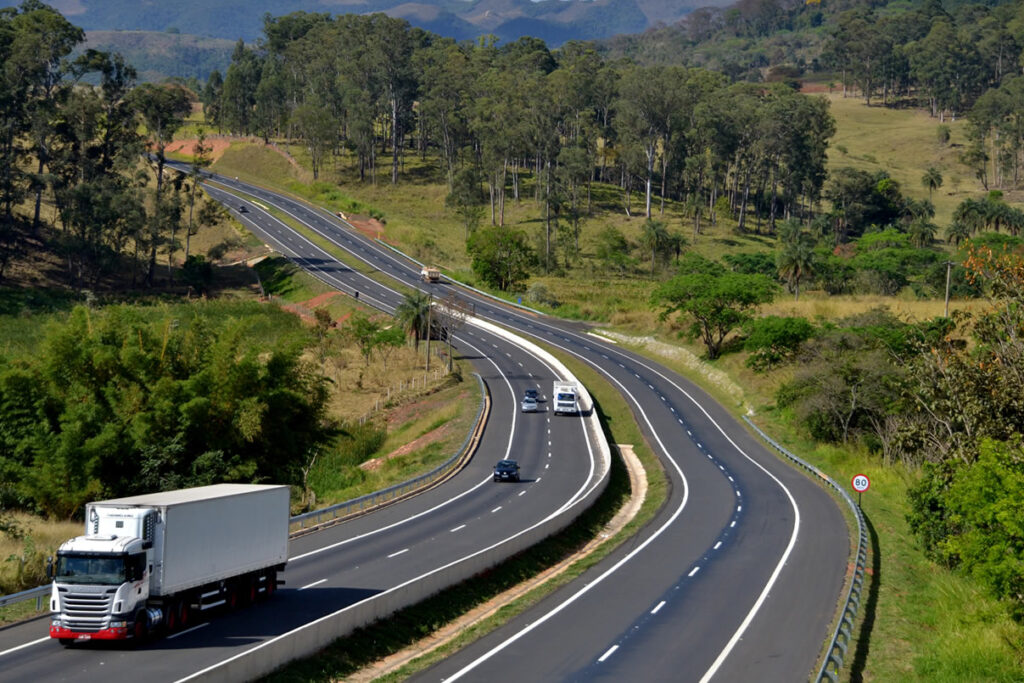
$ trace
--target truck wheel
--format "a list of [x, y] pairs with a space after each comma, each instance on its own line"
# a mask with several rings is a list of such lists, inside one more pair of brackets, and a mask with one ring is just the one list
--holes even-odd
[[172, 633], [178, 628], [178, 613], [179, 609], [176, 601], [172, 601], [165, 606], [164, 617], [164, 624], [165, 622], [167, 632]]
[[148, 617], [145, 610], [140, 610], [136, 615], [133, 631], [133, 638], [136, 646], [140, 645], [145, 641], [149, 634], [149, 628]]

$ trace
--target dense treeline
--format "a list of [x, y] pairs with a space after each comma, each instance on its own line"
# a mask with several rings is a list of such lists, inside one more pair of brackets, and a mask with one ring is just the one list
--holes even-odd
[[697, 9], [677, 26], [661, 28], [640, 36], [622, 36], [604, 43], [600, 51], [610, 59], [626, 56], [641, 63], [667, 63], [703, 66], [746, 81], [791, 81], [807, 74], [831, 75], [846, 94], [856, 89], [867, 103], [879, 102], [885, 105], [921, 104], [938, 118], [967, 115], [971, 122], [971, 147], [961, 155], [985, 187], [1018, 187], [1021, 180], [1022, 136], [1019, 120], [1024, 89], [1020, 68], [1024, 44], [1024, 3], [1019, 0], [981, 4], [924, 0], [920, 2], [808, 3], [785, 4], [773, 1], [741, 1], [730, 7]]
[[[9, 262], [22, 251], [28, 238], [37, 237], [44, 222], [44, 196], [55, 206], [56, 250], [66, 265], [68, 282], [76, 287], [94, 287], [101, 279], [119, 271], [129, 271], [132, 284], [154, 284], [158, 254], [166, 253], [169, 268], [181, 237], [187, 241], [201, 225], [220, 221], [220, 212], [196, 191], [197, 173], [165, 183], [163, 149], [190, 110], [193, 97], [185, 88], [175, 84], [135, 86], [136, 71], [122, 56], [88, 49], [72, 60], [73, 51], [84, 39], [84, 34], [53, 9], [35, 0], [26, 0], [19, 7], [0, 10], [0, 195], [0, 281]], [[98, 86], [85, 85], [83, 80], [98, 80]], [[148, 152], [157, 159], [150, 169]]]
[[[486, 206], [491, 225], [503, 226], [505, 201], [519, 200], [528, 176], [535, 199], [542, 203], [544, 234], [540, 263], [546, 269], [553, 267], [558, 249], [577, 251], [580, 225], [590, 210], [590, 188], [594, 179], [621, 185], [625, 212], [632, 212], [628, 190], [643, 188], [645, 217], [663, 211], [666, 197], [686, 202], [696, 230], [722, 210], [734, 213], [742, 230], [748, 227], [751, 211], [772, 225], [777, 217], [806, 216], [820, 197], [825, 178], [825, 149], [835, 126], [823, 99], [806, 97], [787, 87], [732, 83], [722, 75], [700, 69], [640, 66], [605, 61], [586, 44], [570, 43], [553, 54], [542, 41], [526, 38], [500, 47], [489, 41], [458, 43], [410, 27], [405, 21], [386, 17], [298, 13], [266, 20], [264, 39], [253, 49], [239, 43], [226, 76], [212, 75], [202, 97], [215, 125], [236, 133], [301, 139], [307, 147], [314, 175], [340, 150], [350, 150], [361, 178], [373, 180], [383, 166], [394, 184], [400, 181], [404, 154], [435, 152], [456, 207]], [[476, 226], [477, 214], [467, 210], [467, 231]]]
[[310, 330], [295, 325], [293, 315], [261, 304], [206, 304], [155, 308], [117, 306], [96, 310], [79, 305], [66, 319], [53, 322], [33, 355], [9, 354], [0, 358], [0, 503], [67, 519], [91, 499], [229, 481], [267, 481], [300, 484], [304, 459], [325, 436], [324, 408], [327, 398], [325, 380], [300, 358], [304, 348], [312, 343]]

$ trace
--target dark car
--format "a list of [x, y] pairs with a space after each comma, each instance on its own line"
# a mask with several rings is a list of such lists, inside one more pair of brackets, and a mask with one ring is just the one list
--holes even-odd
[[533, 388], [525, 389], [524, 397], [531, 398], [535, 400], [539, 400], [539, 394], [537, 389]]
[[243, 205], [239, 205], [239, 209], [238, 209], [240, 213], [248, 213], [248, 209], [246, 205], [242, 204]]
[[520, 481], [519, 466], [517, 462], [513, 460], [501, 460], [494, 466], [494, 481]]

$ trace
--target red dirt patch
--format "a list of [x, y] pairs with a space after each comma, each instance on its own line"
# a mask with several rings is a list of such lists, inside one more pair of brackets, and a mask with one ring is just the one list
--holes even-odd
[[452, 426], [451, 424], [445, 424], [429, 432], [397, 449], [391, 453], [381, 458], [374, 458], [363, 463], [358, 467], [366, 471], [374, 471], [380, 468], [385, 461], [411, 453], [429, 444], [441, 440], [446, 437]]
[[346, 221], [362, 234], [372, 239], [384, 239], [385, 228], [383, 224], [377, 219], [361, 215], [339, 213], [339, 216]]
[[[204, 143], [211, 148], [210, 157], [211, 161], [215, 161], [219, 159], [230, 145], [231, 140], [226, 138], [208, 137]], [[169, 144], [166, 149], [167, 152], [179, 153], [193, 156], [196, 154], [195, 147], [198, 141], [195, 139], [187, 139], [185, 140], [176, 140]]]
[[335, 297], [340, 295], [340, 292], [326, 292], [328, 293], [321, 294], [307, 301], [301, 303], [300, 305], [313, 310], [327, 303]]

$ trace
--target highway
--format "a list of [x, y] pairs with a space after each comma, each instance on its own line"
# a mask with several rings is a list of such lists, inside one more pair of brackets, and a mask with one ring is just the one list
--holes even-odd
[[[519, 311], [459, 289], [459, 296], [472, 302], [477, 316], [577, 357], [601, 372], [626, 398], [671, 481], [669, 499], [653, 521], [614, 554], [512, 622], [419, 676], [425, 680], [590, 680], [597, 679], [790, 681], [808, 679], [828, 633], [850, 554], [847, 528], [834, 501], [816, 484], [778, 460], [705, 393], [666, 368], [587, 332], [584, 326]], [[544, 393], [550, 391], [551, 369], [487, 330], [467, 326], [457, 337], [460, 353], [474, 357], [496, 400], [479, 455], [461, 475], [434, 491], [339, 527], [295, 541], [286, 577], [290, 586], [271, 602], [215, 621], [195, 631], [151, 644], [140, 652], [95, 648], [66, 650], [49, 641], [25, 646], [45, 630], [45, 622], [0, 631], [0, 679], [92, 680], [120, 670], [162, 681], [182, 678], [293, 626], [417, 576], [428, 566], [477, 546], [494, 532], [515, 533], [583, 494], [594, 482], [578, 419], [518, 414], [515, 399], [534, 382]], [[314, 243], [284, 226], [261, 208], [272, 205], [395, 280], [431, 290], [442, 299], [454, 286], [418, 283], [418, 267], [359, 234], [328, 213], [258, 188], [220, 177], [219, 182], [256, 197], [259, 204], [210, 191], [232, 209], [267, 242], [328, 283], [386, 311], [394, 309], [394, 292], [333, 259]], [[492, 462], [508, 452], [525, 464], [523, 485], [495, 485], [488, 482]], [[547, 452], [572, 454], [561, 463]], [[552, 448], [544, 449], [549, 424]]]
[[[476, 455], [458, 475], [430, 491], [356, 519], [291, 541], [289, 565], [283, 575], [287, 583], [270, 601], [211, 619], [202, 619], [192, 628], [135, 648], [96, 643], [66, 649], [46, 637], [48, 621], [45, 617], [0, 630], [0, 681], [101, 681], [138, 677], [152, 681], [175, 681], [202, 674], [207, 668], [363, 600], [383, 600], [396, 586], [423, 583], [430, 589], [431, 573], [457, 560], [493, 546], [556, 514], [574, 514], [573, 504], [592, 499], [606, 474], [598, 462], [592, 437], [581, 418], [553, 418], [545, 400], [542, 412], [522, 414], [518, 402], [527, 387], [537, 388], [545, 399], [556, 374], [547, 359], [509, 342], [503, 335], [484, 334], [475, 341], [459, 340], [460, 352], [470, 357], [487, 385], [492, 401], [490, 417]], [[319, 275], [343, 287], [347, 277], [362, 291], [362, 298], [390, 311], [401, 299], [401, 294], [363, 278], [332, 259], [315, 257]], [[508, 456], [521, 461], [521, 483], [494, 483], [491, 470], [495, 461]], [[255, 206], [242, 217], [256, 230], [261, 220], [268, 230], [286, 230], [279, 222], [274, 226]]]
[[[820, 486], [773, 455], [705, 392], [666, 368], [591, 334], [580, 324], [529, 314], [460, 289], [459, 295], [473, 302], [475, 315], [551, 345], [592, 365], [625, 395], [672, 482], [670, 498], [657, 518], [615, 555], [514, 622], [422, 675], [427, 680], [591, 680], [595, 678], [681, 681], [754, 679], [761, 681], [799, 681], [811, 676], [832, 621], [850, 556], [848, 529], [836, 504]], [[221, 179], [286, 212], [326, 239], [409, 286], [417, 286], [418, 267], [357, 233], [326, 212], [268, 191]], [[448, 285], [429, 285], [438, 292]]]

